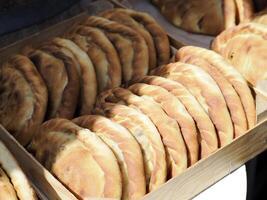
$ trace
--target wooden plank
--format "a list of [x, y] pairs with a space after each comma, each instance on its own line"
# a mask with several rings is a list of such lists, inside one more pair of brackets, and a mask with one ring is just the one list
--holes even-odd
[[246, 162], [259, 154], [267, 149], [267, 120], [265, 119], [262, 123], [258, 124], [254, 129], [250, 130], [247, 134], [242, 137], [236, 139], [231, 143], [223, 148], [219, 150], [207, 158], [200, 161], [195, 165], [189, 168], [179, 176], [174, 178], [170, 180], [160, 188], [154, 192], [150, 193], [144, 197], [144, 200], [160, 200], [164, 199], [173, 200], [186, 200], [192, 198], [215, 183], [224, 177], [228, 175], [241, 166]]
[[32, 184], [38, 195], [41, 199], [46, 200], [52, 200], [50, 199], [57, 200], [65, 199], [72, 200], [77, 200], [77, 198], [71, 193], [53, 176], [38, 162], [37, 162], [35, 158], [30, 154], [15, 140], [13, 136], [11, 136], [0, 124], [0, 139], [7, 147], [14, 156], [18, 162], [20, 166]]

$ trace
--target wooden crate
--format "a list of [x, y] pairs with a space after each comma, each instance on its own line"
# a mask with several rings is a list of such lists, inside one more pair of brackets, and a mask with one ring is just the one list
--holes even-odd
[[[208, 157], [200, 161], [180, 175], [170, 180], [159, 188], [159, 189], [146, 195], [143, 199], [150, 200], [163, 200], [161, 199], [176, 200], [191, 199], [202, 191], [206, 189], [241, 166], [246, 162], [267, 149], [267, 102], [264, 95], [256, 95], [257, 103], [258, 123], [256, 127], [250, 130], [243, 136], [234, 140], [232, 143], [218, 150]], [[11, 135], [0, 126], [0, 140], [3, 140], [4, 142], [17, 159], [22, 168], [33, 184], [41, 198], [42, 199], [62, 199], [67, 200], [76, 198], [46, 170], [22, 147], [17, 143]], [[64, 33], [66, 27], [69, 27], [77, 21], [85, 17], [85, 13], [78, 16], [58, 24], [37, 34], [28, 37], [0, 50], [0, 62], [2, 62], [12, 55], [19, 52], [27, 45], [35, 46], [52, 37], [58, 36]], [[185, 45], [183, 40], [177, 40], [175, 44]], [[188, 40], [190, 40], [191, 35], [188, 35]], [[100, 198], [92, 198], [96, 200]], [[266, 82], [260, 84], [265, 84]]]

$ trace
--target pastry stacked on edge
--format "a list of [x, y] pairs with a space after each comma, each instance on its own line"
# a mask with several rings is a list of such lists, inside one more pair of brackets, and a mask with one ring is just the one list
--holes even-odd
[[[170, 47], [167, 35], [152, 17], [146, 14], [130, 10], [116, 9], [99, 14], [101, 16], [91, 16], [77, 23], [64, 36], [45, 41], [37, 47], [26, 47], [21, 55], [17, 55], [7, 60], [0, 68], [0, 121], [37, 159], [43, 165], [79, 199], [84, 199], [101, 197], [128, 200], [137, 200], [158, 188], [168, 180], [181, 174], [189, 167], [212, 154], [218, 149], [232, 142], [233, 139], [245, 134], [247, 130], [254, 127], [256, 118], [255, 103], [247, 83], [240, 73], [225, 59], [213, 51], [197, 47], [182, 47], [176, 54], [174, 63], [170, 63]], [[15, 195], [10, 183], [6, 183], [11, 195]], [[6, 175], [0, 170], [4, 178], [0, 180], [6, 181]]]
[[160, 10], [163, 15], [172, 23], [176, 26], [180, 27], [186, 31], [207, 34], [212, 35], [216, 35], [225, 29], [237, 25], [243, 21], [250, 20], [253, 14], [253, 4], [252, 0], [177, 0], [151, 0]]

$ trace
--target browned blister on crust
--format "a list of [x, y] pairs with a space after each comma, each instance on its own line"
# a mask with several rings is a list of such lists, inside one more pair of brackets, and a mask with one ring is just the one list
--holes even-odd
[[96, 72], [98, 84], [98, 93], [111, 88], [121, 85], [122, 74], [121, 71], [121, 66], [118, 55], [115, 48], [104, 33], [99, 29], [91, 27], [78, 25], [74, 28], [74, 32], [69, 37], [72, 41], [76, 43], [82, 50], [86, 52], [92, 61]]
[[98, 28], [103, 30], [115, 47], [117, 51], [120, 58], [122, 69], [124, 82], [128, 83], [127, 82], [138, 78], [143, 76], [147, 74], [149, 61], [148, 54], [148, 48], [142, 36], [132, 29], [128, 27], [113, 21], [100, 17], [95, 16], [91, 16], [86, 19], [83, 24], [84, 25]]
[[233, 122], [235, 134], [235, 137], [239, 137], [241, 135], [245, 133], [248, 128], [245, 112], [242, 105], [240, 98], [230, 82], [224, 76], [219, 70], [207, 61], [206, 60], [206, 59], [195, 55], [194, 53], [195, 51], [197, 55], [198, 48], [192, 47], [188, 46], [190, 47], [186, 47], [179, 49], [179, 50], [176, 54], [176, 61], [178, 61], [186, 63], [195, 65], [201, 68], [207, 72], [215, 81], [218, 85], [223, 95], [225, 100]]
[[223, 96], [219, 88], [216, 83], [205, 71], [198, 67], [193, 65], [177, 62], [178, 63], [173, 63], [160, 68], [157, 70], [156, 74], [181, 83], [194, 95], [204, 109], [209, 115], [217, 130], [219, 141], [220, 146], [222, 147], [228, 144], [233, 140], [234, 134], [232, 121]]
[[196, 124], [199, 134], [200, 154], [200, 158], [204, 158], [206, 157], [218, 149], [218, 141], [216, 133], [215, 128], [210, 118], [194, 96], [180, 83], [173, 81], [163, 77], [157, 76], [146, 76], [138, 82], [148, 83], [147, 84], [159, 86], [165, 89], [173, 95], [182, 102], [185, 107], [194, 120]]
[[117, 11], [116, 9], [112, 9], [104, 12], [99, 15], [110, 20], [115, 21], [119, 23], [123, 24], [133, 29], [139, 33], [145, 40], [148, 47], [149, 61], [149, 69], [152, 69], [156, 67], [157, 65], [157, 54], [154, 42], [151, 34], [145, 28], [145, 27], [136, 21], [129, 15], [125, 13]]
[[122, 192], [122, 199], [139, 199], [146, 194], [146, 187], [144, 169], [143, 157], [139, 145], [133, 136], [122, 126], [102, 116], [98, 115], [88, 115], [80, 117], [74, 119], [73, 122], [80, 126], [84, 128], [88, 128], [96, 134], [111, 148], [119, 162], [121, 172], [122, 176], [123, 185]]
[[100, 96], [102, 103], [98, 103], [98, 110], [103, 114], [124, 127], [133, 135], [139, 144], [142, 151], [143, 156], [145, 173], [147, 188], [148, 192], [152, 191], [156, 189], [166, 181], [167, 171], [165, 151], [160, 135], [157, 129], [150, 119], [145, 115], [141, 112], [137, 110], [133, 107], [119, 104], [109, 103], [105, 102], [106, 95]]
[[91, 197], [121, 198], [122, 188], [121, 176], [117, 159], [111, 150], [96, 134], [86, 129], [84, 129], [65, 119], [53, 119], [44, 123], [40, 128], [34, 139], [29, 147], [29, 149], [40, 162], [49, 170], [69, 189], [80, 199], [87, 199]]
[[161, 136], [164, 145], [166, 150], [167, 158], [167, 163], [169, 176], [172, 177], [176, 176], [182, 172], [187, 168], [187, 156], [185, 144], [183, 139], [181, 135], [179, 127], [176, 121], [168, 116], [156, 102], [151, 99], [147, 98], [139, 97], [126, 89], [120, 88], [115, 88], [109, 93], [110, 96], [106, 95], [104, 101], [114, 103], [119, 103], [129, 105], [135, 107], [150, 118], [157, 128]]
[[170, 117], [176, 120], [179, 126], [187, 148], [188, 160], [188, 165], [190, 166], [198, 161], [199, 151], [198, 135], [196, 127], [194, 121], [187, 111], [183, 104], [174, 96], [166, 90], [160, 86], [150, 85], [142, 83], [136, 83], [128, 88], [132, 92], [137, 95], [146, 97], [151, 97], [154, 101], [158, 103], [167, 114]]
[[17, 140], [23, 145], [27, 145], [31, 139], [36, 130], [43, 121], [46, 110], [47, 102], [47, 90], [43, 80], [36, 69], [34, 65], [27, 57], [20, 55], [16, 55], [3, 64], [0, 69], [0, 122], [10, 133], [14, 135]]

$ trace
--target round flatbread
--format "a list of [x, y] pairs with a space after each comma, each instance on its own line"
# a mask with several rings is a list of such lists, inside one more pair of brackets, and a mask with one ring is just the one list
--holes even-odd
[[182, 62], [195, 65], [201, 68], [209, 74], [215, 81], [218, 85], [223, 95], [225, 100], [233, 122], [234, 127], [235, 137], [238, 137], [245, 133], [248, 128], [246, 116], [240, 98], [235, 90], [231, 84], [217, 68], [212, 65], [203, 58], [195, 55], [194, 52], [196, 52], [196, 55], [199, 48], [188, 46], [189, 47], [184, 47], [180, 49], [179, 50], [176, 54], [176, 61]]
[[219, 53], [233, 65], [252, 85], [256, 85], [259, 80], [267, 79], [267, 68], [265, 64], [265, 51], [267, 42], [266, 37], [267, 26], [257, 23], [245, 23], [223, 32], [217, 37], [215, 39], [212, 44], [212, 49]]
[[[13, 186], [16, 193], [15, 194], [19, 200], [37, 200], [37, 197], [28, 180], [15, 159], [4, 144], [0, 141], [0, 165], [3, 170], [8, 177], [10, 181], [10, 182]], [[0, 184], [1, 182], [1, 170], [0, 172]], [[4, 194], [1, 191], [0, 196]]]
[[146, 97], [150, 97], [156, 102], [160, 104], [162, 108], [167, 114], [170, 117], [176, 120], [179, 126], [187, 148], [188, 160], [188, 165], [190, 166], [198, 161], [199, 151], [198, 135], [196, 127], [194, 121], [187, 111], [183, 104], [173, 95], [163, 88], [158, 86], [141, 83], [137, 83], [127, 88], [136, 95]]
[[70, 37], [71, 40], [77, 44], [80, 48], [86, 52], [92, 61], [93, 65], [94, 65], [97, 77], [98, 85], [98, 91], [99, 93], [105, 90], [115, 87], [120, 86], [122, 77], [121, 71], [121, 67], [118, 55], [115, 48], [106, 36], [102, 31], [96, 28], [85, 26], [78, 26], [74, 28], [77, 34], [73, 34]]
[[146, 76], [138, 82], [148, 83], [147, 84], [159, 86], [165, 89], [181, 101], [187, 110], [194, 120], [196, 124], [197, 128], [199, 132], [199, 141], [201, 149], [200, 158], [204, 158], [211, 154], [218, 149], [218, 141], [216, 131], [214, 126], [210, 118], [194, 96], [181, 84], [163, 77], [157, 76]]
[[16, 55], [10, 59], [0, 67], [0, 123], [23, 145], [27, 145], [32, 138], [33, 135], [44, 119], [47, 103], [47, 90], [43, 80], [39, 74], [33, 63], [26, 57], [21, 55]]
[[46, 114], [46, 119], [54, 118], [59, 116], [62, 99], [64, 90], [68, 82], [68, 76], [63, 61], [62, 61], [47, 53], [41, 50], [28, 48], [23, 53], [33, 62], [44, 81], [47, 88], [48, 94], [48, 102]]
[[140, 24], [131, 17], [131, 16], [113, 9], [104, 12], [99, 15], [110, 20], [115, 21], [122, 24], [127, 26], [138, 32], [145, 40], [148, 47], [149, 59], [149, 69], [153, 69], [153, 68], [157, 67], [157, 57], [156, 50], [152, 36], [145, 28], [144, 26]]
[[213, 51], [202, 48], [195, 47], [194, 54], [195, 55], [204, 59], [210, 64], [218, 69], [231, 84], [236, 91], [239, 96], [245, 112], [247, 118], [248, 128], [250, 129], [254, 127], [256, 122], [256, 112], [255, 103], [252, 95], [247, 83], [242, 76], [234, 67], [234, 65], [229, 64], [224, 58], [215, 52]]
[[9, 178], [2, 168], [0, 166], [0, 199], [7, 200], [18, 200], [17, 195], [16, 197], [16, 192], [12, 184], [9, 179]]
[[[250, 21], [252, 18], [254, 13], [253, 4], [253, 0], [235, 0], [238, 13], [239, 24], [240, 23], [241, 23], [245, 21]], [[226, 1], [228, 0], [224, 0]]]
[[111, 97], [106, 97], [104, 101], [114, 103], [121, 103], [134, 106], [148, 116], [157, 128], [161, 136], [162, 140], [166, 150], [168, 171], [170, 177], [174, 177], [184, 171], [187, 167], [187, 156], [185, 144], [183, 139], [178, 125], [176, 121], [168, 116], [156, 102], [151, 99], [147, 98], [139, 97], [131, 92], [127, 89], [119, 88], [114, 88], [111, 93]]
[[125, 128], [114, 122], [102, 116], [96, 115], [88, 115], [76, 118], [72, 121], [83, 128], [88, 128], [99, 136], [110, 148], [114, 153], [120, 165], [120, 169], [122, 174], [122, 199], [139, 199], [146, 194], [146, 187], [144, 170], [144, 166], [142, 154], [139, 145], [135, 139]]
[[93, 64], [88, 56], [84, 51], [80, 49], [80, 47], [70, 40], [57, 37], [52, 40], [53, 44], [63, 47], [69, 50], [77, 60], [79, 64], [80, 68], [80, 98], [78, 106], [78, 114], [82, 115], [89, 114], [90, 114], [94, 106], [96, 100], [97, 90], [97, 82], [96, 75]]
[[123, 79], [125, 83], [129, 82], [130, 80], [134, 80], [147, 74], [149, 66], [148, 67], [149, 61], [148, 52], [148, 48], [144, 39], [144, 38], [135, 31], [128, 27], [113, 21], [100, 17], [95, 16], [91, 16], [86, 19], [83, 24], [84, 25], [98, 28], [103, 30], [115, 47], [117, 51], [120, 58], [122, 69], [123, 75]]
[[176, 62], [178, 63], [173, 63], [160, 68], [157, 70], [156, 74], [181, 83], [194, 95], [204, 109], [209, 115], [217, 130], [219, 141], [219, 146], [222, 147], [228, 144], [232, 141], [234, 136], [233, 125], [223, 96], [219, 88], [216, 83], [205, 71], [198, 67], [193, 65], [182, 63]]
[[[166, 182], [167, 171], [165, 151], [159, 132], [155, 126], [148, 117], [141, 112], [137, 111], [135, 108], [128, 106], [118, 104], [108, 103], [103, 102], [98, 104], [99, 105], [98, 109], [103, 114], [124, 127], [133, 135], [139, 144], [141, 148], [143, 156], [145, 171], [146, 180], [147, 186], [147, 191], [150, 192], [157, 189], [161, 185]], [[100, 97], [101, 100], [105, 98]]]
[[155, 47], [156, 47], [157, 61], [157, 66], [158, 66], [169, 63], [170, 58], [171, 56], [170, 45], [167, 34], [163, 29], [152, 16], [144, 12], [141, 12], [129, 9], [128, 9], [117, 8], [112, 10], [117, 13], [122, 13], [127, 15], [134, 19], [137, 22], [147, 30], [151, 35], [153, 39]]
[[34, 138], [29, 148], [36, 158], [39, 161], [49, 170], [69, 189], [80, 199], [96, 198], [99, 197], [121, 199], [122, 189], [121, 176], [119, 166], [116, 157], [108, 146], [94, 133], [86, 129], [84, 129], [65, 119], [53, 119], [46, 122], [41, 126], [39, 131]]

